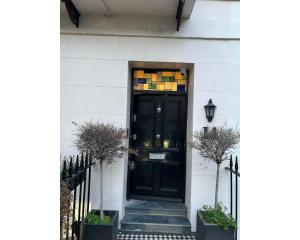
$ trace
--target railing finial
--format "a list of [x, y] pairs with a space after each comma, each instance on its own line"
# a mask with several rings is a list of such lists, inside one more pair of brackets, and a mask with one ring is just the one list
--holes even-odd
[[235, 164], [235, 169], [237, 175], [238, 173], [238, 157], [236, 155]]
[[85, 168], [88, 168], [88, 153], [86, 151], [85, 158]]
[[66, 160], [64, 160], [63, 163], [62, 175], [62, 179], [65, 179], [67, 175], [67, 167]]
[[83, 151], [81, 155], [80, 166], [80, 170], [83, 170], [84, 166], [84, 162]]
[[76, 158], [75, 167], [76, 174], [78, 172], [79, 168], [79, 158], [77, 154]]
[[71, 156], [69, 164], [69, 168], [68, 175], [69, 177], [72, 176], [73, 172], [73, 160]]

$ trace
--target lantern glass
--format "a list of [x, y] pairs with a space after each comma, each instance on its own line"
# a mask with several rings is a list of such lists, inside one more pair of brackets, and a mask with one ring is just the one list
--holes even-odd
[[213, 117], [214, 113], [214, 107], [210, 107], [210, 112], [209, 117]]
[[209, 117], [209, 107], [205, 107], [206, 117]]
[[209, 121], [207, 122], [211, 122], [214, 116], [214, 114], [216, 106], [213, 104], [211, 99], [210, 98], [208, 104], [204, 106], [207, 120]]

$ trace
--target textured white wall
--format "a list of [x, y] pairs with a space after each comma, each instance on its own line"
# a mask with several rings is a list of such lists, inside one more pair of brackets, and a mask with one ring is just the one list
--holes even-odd
[[[61, 47], [61, 156], [77, 153], [73, 143], [74, 126], [71, 122], [83, 123], [84, 121], [97, 120], [113, 123], [121, 127], [128, 127], [129, 111], [129, 61], [174, 62], [192, 63], [194, 67], [191, 75], [192, 79], [189, 91], [188, 137], [190, 138], [192, 131], [198, 130], [207, 125], [203, 107], [211, 97], [217, 106], [216, 114], [212, 125], [220, 125], [226, 123], [230, 126], [235, 126], [239, 121], [239, 39], [227, 40], [222, 38], [236, 38], [240, 35], [236, 28], [226, 28], [226, 34], [218, 31], [223, 22], [239, 22], [239, 3], [223, 1], [197, 1], [193, 14], [188, 27], [183, 25], [180, 32], [173, 34], [180, 34], [181, 38], [172, 38], [172, 34], [164, 32], [168, 37], [158, 39], [156, 30], [152, 31], [149, 25], [143, 25], [133, 33], [129, 28], [118, 32], [118, 27], [113, 28], [109, 23], [106, 28], [82, 27], [76, 29], [71, 25], [66, 27], [67, 19], [62, 22]], [[195, 232], [196, 210], [204, 204], [212, 204], [214, 196], [215, 172], [215, 165], [210, 165], [205, 169], [200, 166], [201, 159], [198, 153], [188, 149], [187, 158], [187, 175], [186, 204], [189, 210], [189, 216], [192, 223], [192, 230]], [[104, 208], [109, 209], [118, 209], [122, 217], [126, 191], [127, 167], [127, 160], [125, 155], [124, 158], [117, 160], [115, 164], [105, 169]], [[223, 169], [221, 175], [220, 200], [229, 205], [229, 174]], [[93, 170], [91, 201], [94, 208], [98, 207], [99, 201], [99, 180], [97, 165]], [[104, 30], [108, 32], [114, 30], [114, 36], [64, 34], [67, 32], [91, 31], [96, 34]], [[214, 22], [218, 27], [213, 30], [213, 34], [204, 35], [211, 31], [209, 23], [204, 30], [202, 20]], [[223, 39], [200, 39], [204, 36], [220, 37]], [[127, 34], [133, 36], [124, 36], [124, 30]], [[146, 35], [144, 29], [148, 29]]]

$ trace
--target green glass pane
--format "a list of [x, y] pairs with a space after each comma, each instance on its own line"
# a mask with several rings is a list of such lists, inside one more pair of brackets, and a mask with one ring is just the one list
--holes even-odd
[[158, 84], [152, 83], [149, 84], [149, 89], [156, 89], [157, 85]]
[[162, 82], [168, 82], [169, 81], [169, 77], [163, 76], [161, 78]]
[[174, 76], [170, 77], [169, 78], [170, 83], [171, 82], [175, 82], [176, 81]]

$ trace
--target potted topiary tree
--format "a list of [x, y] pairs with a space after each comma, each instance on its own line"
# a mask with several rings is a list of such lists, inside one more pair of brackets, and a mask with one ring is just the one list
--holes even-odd
[[108, 239], [117, 240], [118, 220], [118, 211], [103, 211], [103, 172], [104, 164], [109, 165], [113, 163], [114, 159], [122, 157], [123, 152], [127, 150], [123, 145], [123, 141], [125, 137], [125, 133], [124, 129], [115, 127], [114, 125], [110, 124], [88, 122], [82, 125], [77, 125], [77, 128], [75, 144], [79, 150], [83, 152], [86, 151], [91, 152], [93, 159], [99, 163], [100, 167], [100, 210], [92, 210], [87, 215], [81, 225], [80, 235], [80, 239], [84, 240]]
[[193, 134], [194, 138], [189, 147], [195, 148], [204, 159], [216, 163], [217, 168], [216, 173], [214, 207], [204, 206], [197, 211], [197, 240], [214, 240], [218, 239], [227, 240], [232, 240], [234, 237], [236, 222], [226, 211], [226, 210], [218, 200], [219, 184], [220, 166], [225, 160], [229, 160], [230, 155], [234, 149], [238, 146], [239, 142], [240, 134], [238, 129], [227, 128], [226, 126], [216, 127], [210, 129], [197, 131]]

